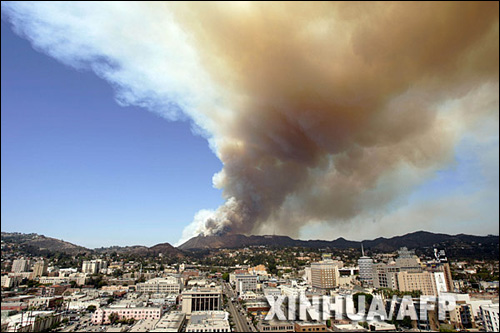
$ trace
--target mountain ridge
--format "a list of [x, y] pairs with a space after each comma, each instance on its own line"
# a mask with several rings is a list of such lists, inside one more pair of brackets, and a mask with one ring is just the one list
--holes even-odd
[[298, 247], [321, 248], [327, 247], [343, 249], [350, 248], [360, 248], [362, 242], [365, 249], [381, 251], [395, 251], [401, 247], [405, 246], [411, 249], [418, 248], [424, 248], [436, 246], [444, 246], [448, 244], [459, 244], [464, 248], [470, 247], [474, 244], [496, 245], [496, 252], [498, 252], [499, 237], [495, 235], [479, 236], [463, 234], [450, 235], [441, 233], [434, 233], [426, 231], [417, 231], [414, 232], [388, 238], [380, 237], [370, 240], [357, 241], [347, 240], [342, 237], [332, 240], [299, 240], [293, 239], [287, 236], [256, 236], [234, 235], [212, 236], [197, 236], [192, 238], [179, 246], [178, 248], [185, 251], [207, 249], [232, 248], [238, 248], [250, 246]]
[[418, 231], [388, 238], [380, 237], [370, 240], [357, 241], [347, 240], [342, 237], [332, 240], [302, 240], [294, 239], [288, 236], [264, 235], [254, 235], [248, 236], [240, 234], [230, 234], [215, 236], [195, 236], [176, 248], [168, 243], [160, 243], [149, 247], [142, 245], [105, 247], [90, 249], [62, 240], [32, 233], [28, 234], [18, 233], [10, 233], [1, 231], [2, 243], [16, 243], [28, 252], [62, 252], [73, 255], [86, 252], [93, 253], [110, 253], [131, 254], [141, 256], [156, 256], [160, 254], [180, 258], [185, 256], [190, 252], [199, 250], [232, 249], [254, 246], [319, 248], [335, 248], [339, 249], [360, 248], [362, 242], [365, 249], [382, 252], [391, 252], [405, 246], [411, 249], [420, 249], [434, 247], [447, 248], [447, 252], [468, 256], [475, 256], [479, 253], [487, 257], [498, 257], [499, 235], [480, 236], [464, 234], [462, 233], [454, 235], [424, 231]]

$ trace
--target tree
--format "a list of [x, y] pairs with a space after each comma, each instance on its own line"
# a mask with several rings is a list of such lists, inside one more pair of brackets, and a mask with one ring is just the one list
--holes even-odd
[[227, 282], [229, 282], [229, 273], [226, 272], [222, 274], [222, 279], [226, 281]]
[[96, 310], [96, 306], [94, 305], [90, 305], [87, 307], [87, 311], [91, 313], [95, 312]]
[[373, 299], [373, 295], [365, 293], [357, 293], [353, 295], [353, 302], [356, 310], [358, 311], [360, 310], [359, 303], [359, 298], [360, 296], [364, 296], [366, 298], [364, 299], [365, 305], [365, 313], [367, 313], [371, 304]]
[[116, 278], [120, 277], [123, 273], [123, 271], [119, 269], [117, 269], [113, 271], [113, 276]]
[[111, 323], [111, 324], [115, 324], [119, 319], [119, 315], [116, 313], [115, 312], [111, 313], [108, 317], [108, 318]]

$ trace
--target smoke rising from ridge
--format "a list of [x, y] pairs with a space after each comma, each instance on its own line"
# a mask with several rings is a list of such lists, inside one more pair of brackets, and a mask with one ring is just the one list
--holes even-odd
[[36, 48], [74, 67], [91, 69], [115, 86], [120, 103], [140, 105], [171, 119], [179, 119], [185, 115], [193, 120], [196, 131], [205, 136], [225, 167], [213, 177], [214, 186], [223, 190], [226, 203], [214, 211], [201, 211], [183, 235], [184, 240], [194, 235], [227, 232], [251, 234], [274, 232], [297, 237], [303, 226], [316, 222], [341, 223], [359, 217], [376, 217], [388, 205], [452, 160], [453, 150], [460, 134], [481, 117], [499, 117], [494, 110], [498, 103], [498, 2], [438, 3], [164, 3], [100, 4], [87, 5], [67, 3], [19, 3], [1, 4], [16, 30], [31, 40]]

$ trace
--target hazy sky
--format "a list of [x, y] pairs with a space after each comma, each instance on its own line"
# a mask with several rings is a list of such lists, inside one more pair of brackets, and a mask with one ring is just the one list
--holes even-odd
[[[370, 8], [344, 4], [322, 4], [325, 8], [277, 4], [264, 8], [235, 4], [191, 8], [183, 4], [115, 4], [29, 3], [2, 4], [2, 104], [1, 203], [2, 231], [36, 232], [90, 247], [177, 242], [198, 233], [229, 232], [288, 234], [293, 237], [327, 239], [342, 237], [359, 240], [422, 230], [447, 233], [498, 234], [499, 209], [498, 74], [498, 4], [426, 5], [418, 10], [399, 4]], [[392, 30], [390, 22], [396, 22], [401, 29]], [[419, 13], [409, 20], [405, 12]]]

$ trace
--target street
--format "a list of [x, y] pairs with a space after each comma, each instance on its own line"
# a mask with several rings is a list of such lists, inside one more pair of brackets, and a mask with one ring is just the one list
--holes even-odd
[[[247, 317], [239, 311], [238, 312], [237, 296], [228, 283], [224, 282], [223, 285], [224, 290], [228, 298], [229, 311], [230, 311], [235, 323], [236, 327], [236, 331], [241, 332], [255, 332], [256, 330], [253, 325], [249, 323]], [[230, 300], [234, 297], [234, 301]]]

